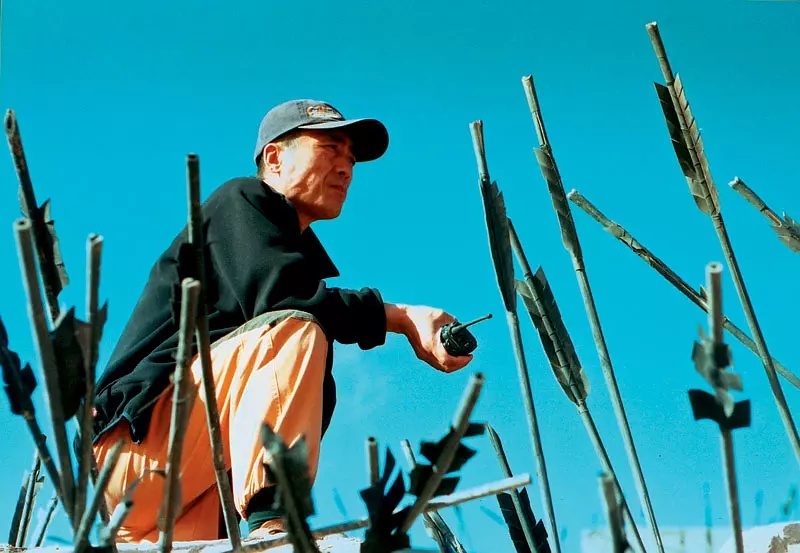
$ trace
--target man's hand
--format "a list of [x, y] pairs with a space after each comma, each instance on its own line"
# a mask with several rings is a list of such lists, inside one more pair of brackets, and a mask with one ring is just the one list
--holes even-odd
[[440, 309], [424, 306], [414, 306], [385, 303], [388, 331], [405, 335], [419, 359], [427, 363], [434, 368], [443, 372], [449, 373], [462, 369], [472, 360], [473, 355], [457, 356], [452, 356], [445, 349], [440, 338], [440, 331], [443, 326], [455, 320], [453, 316]]

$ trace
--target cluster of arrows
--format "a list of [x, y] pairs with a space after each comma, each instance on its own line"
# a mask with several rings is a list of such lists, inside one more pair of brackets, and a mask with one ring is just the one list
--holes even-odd
[[[742, 391], [741, 378], [726, 369], [730, 364], [729, 348], [723, 341], [723, 328], [761, 358], [781, 417], [796, 455], [800, 462], [800, 441], [777, 375], [800, 388], [799, 378], [770, 356], [723, 221], [716, 187], [711, 175], [697, 123], [691, 112], [683, 84], [672, 71], [656, 22], [645, 25], [667, 84], [654, 83], [664, 116], [669, 137], [698, 209], [711, 217], [754, 340], [724, 317], [721, 307], [721, 263], [709, 263], [706, 268], [707, 285], [698, 292], [620, 226], [606, 217], [576, 190], [566, 193], [547, 134], [531, 75], [521, 79], [539, 143], [533, 151], [553, 202], [564, 246], [571, 258], [598, 355], [641, 502], [659, 553], [665, 552], [598, 315], [569, 202], [581, 208], [708, 314], [709, 334], [701, 333], [701, 341], [694, 344], [692, 356], [697, 372], [712, 386], [714, 395], [697, 389], [688, 391], [694, 419], [710, 419], [719, 424], [731, 520], [737, 553], [743, 553], [743, 542], [731, 431], [750, 425], [750, 402], [734, 402], [729, 390]], [[601, 495], [606, 501], [614, 553], [646, 549], [586, 403], [590, 388], [541, 266], [533, 273], [506, 209], [502, 193], [489, 176], [481, 120], [470, 125], [477, 164], [491, 255], [509, 326], [531, 438], [544, 509], [549, 525], [552, 551], [561, 551], [547, 472], [516, 310], [516, 293], [521, 296], [555, 376], [570, 401], [575, 404], [602, 466]], [[800, 251], [800, 226], [788, 216], [778, 217], [738, 176], [729, 185], [770, 220], [780, 240], [794, 251]], [[535, 536], [525, 535], [530, 551], [539, 551]], [[514, 257], [521, 269], [523, 280], [515, 279]]]
[[[469, 421], [485, 378], [480, 373], [473, 375], [446, 433], [438, 442], [421, 442], [419, 462], [407, 440], [402, 445], [410, 469], [406, 476], [387, 447], [381, 469], [377, 439], [367, 438], [368, 486], [360, 492], [368, 517], [312, 530], [306, 520], [314, 513], [304, 440], [288, 445], [266, 424], [261, 431], [267, 460], [266, 468], [277, 487], [276, 506], [285, 515], [286, 535], [250, 543], [241, 538], [226, 470], [216, 401], [204, 401], [216, 475], [228, 536], [226, 551], [263, 551], [290, 543], [296, 552], [319, 552], [316, 540], [330, 534], [365, 529], [362, 553], [410, 550], [409, 530], [419, 517], [442, 553], [466, 553], [437, 510], [481, 498], [496, 497], [517, 553], [560, 553], [561, 547], [517, 311], [517, 295], [521, 297], [557, 381], [574, 404], [595, 449], [602, 470], [599, 487], [611, 532], [614, 553], [646, 549], [588, 406], [589, 385], [542, 267], [532, 270], [507, 211], [501, 191], [489, 175], [481, 121], [470, 123], [491, 257], [511, 336], [545, 518], [536, 519], [525, 486], [532, 482], [528, 474], [513, 475], [497, 432], [488, 424]], [[35, 444], [34, 467], [24, 478], [8, 540], [11, 546], [40, 547], [58, 504], [73, 527], [75, 553], [93, 549], [116, 551], [116, 533], [133, 507], [134, 481], [125, 499], [112, 514], [105, 509], [104, 491], [122, 447], [119, 442], [99, 468], [91, 448], [95, 369], [107, 308], [98, 298], [102, 236], [90, 235], [87, 244], [87, 281], [85, 321], [59, 306], [58, 295], [68, 282], [48, 202], [37, 204], [14, 112], [8, 111], [4, 122], [20, 185], [21, 216], [14, 227], [31, 328], [37, 347], [56, 457], [52, 457], [32, 400], [38, 378], [10, 347], [7, 334], [0, 320], [0, 364], [11, 411], [25, 419]], [[738, 553], [744, 551], [731, 432], [750, 423], [750, 402], [733, 400], [730, 390], [742, 391], [741, 378], [729, 371], [730, 353], [723, 339], [723, 328], [761, 359], [790, 442], [800, 462], [800, 437], [788, 408], [778, 375], [800, 389], [800, 379], [769, 354], [725, 227], [702, 141], [680, 78], [673, 74], [655, 22], [646, 26], [666, 82], [655, 87], [675, 153], [698, 208], [712, 219], [753, 339], [723, 316], [721, 298], [722, 264], [708, 263], [706, 287], [697, 291], [618, 224], [610, 220], [576, 190], [566, 194], [547, 134], [531, 76], [521, 79], [539, 141], [534, 153], [553, 202], [565, 247], [571, 259], [642, 507], [659, 553], [665, 552], [591, 289], [570, 202], [581, 209], [646, 262], [708, 315], [708, 334], [702, 333], [691, 354], [696, 369], [714, 391], [689, 390], [694, 419], [711, 419], [719, 425], [731, 520]], [[198, 393], [188, 375], [192, 359], [199, 354], [204, 398], [213, 398], [213, 382], [203, 282], [204, 267], [200, 204], [199, 159], [191, 153], [187, 158], [189, 245], [181, 256], [183, 281], [175, 293], [181, 331], [173, 383], [174, 398], [167, 466], [157, 472], [167, 482], [159, 517], [159, 551], [170, 553], [180, 491], [180, 466], [188, 409]], [[457, 493], [458, 471], [477, 452], [462, 441], [486, 433], [506, 478]], [[794, 251], [800, 251], [800, 225], [786, 215], [780, 217], [737, 177], [730, 185], [770, 220], [780, 240]], [[30, 531], [36, 498], [46, 475], [55, 490], [39, 528]], [[75, 423], [74, 451], [70, 450], [67, 423]], [[414, 499], [406, 507], [399, 506], [408, 495]], [[514, 258], [523, 276], [516, 278]], [[90, 534], [98, 526], [97, 539]]]

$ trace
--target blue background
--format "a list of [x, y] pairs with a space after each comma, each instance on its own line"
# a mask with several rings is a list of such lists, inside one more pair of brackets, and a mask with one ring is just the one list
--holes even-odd
[[[490, 173], [500, 186], [532, 266], [543, 265], [592, 387], [588, 402], [639, 524], [645, 524], [569, 257], [563, 248], [550, 198], [531, 150], [537, 140], [519, 79], [534, 76], [549, 136], [567, 191], [575, 187], [695, 286], [703, 283], [705, 263], [723, 259], [710, 219], [695, 208], [671, 147], [652, 81], [663, 82], [644, 24], [657, 20], [675, 71], [681, 73], [702, 132], [730, 235], [772, 354], [798, 372], [796, 319], [798, 257], [778, 241], [764, 218], [726, 185], [737, 174], [756, 190], [773, 209], [800, 217], [798, 70], [800, 3], [733, 0], [616, 2], [365, 2], [148, 1], [127, 3], [13, 0], [3, 3], [1, 87], [2, 107], [16, 110], [38, 200], [50, 199], [71, 283], [59, 300], [83, 313], [86, 237], [93, 232], [104, 235], [101, 297], [111, 305], [100, 357], [104, 363], [140, 293], [153, 261], [186, 221], [185, 154], [200, 155], [203, 197], [230, 177], [253, 174], [251, 155], [259, 118], [274, 104], [297, 96], [328, 100], [347, 116], [375, 116], [390, 128], [391, 147], [382, 160], [357, 167], [348, 203], [340, 219], [315, 226], [343, 275], [330, 283], [346, 287], [377, 286], [387, 301], [436, 305], [464, 320], [491, 312], [496, 317], [474, 329], [481, 345], [471, 366], [455, 375], [439, 374], [417, 360], [403, 337], [393, 335], [377, 350], [337, 347], [338, 408], [322, 449], [313, 528], [366, 514], [358, 493], [367, 481], [364, 440], [373, 434], [402, 461], [401, 440], [438, 439], [444, 432], [471, 374], [481, 370], [487, 380], [473, 419], [492, 422], [503, 439], [514, 473], [530, 472], [534, 512], [543, 515], [511, 343], [490, 258], [468, 123], [483, 119]], [[659, 523], [663, 527], [705, 524], [704, 484], [709, 485], [713, 525], [728, 525], [718, 432], [711, 422], [694, 423], [685, 392], [691, 387], [708, 388], [691, 365], [691, 347], [706, 316], [581, 211], [573, 209], [597, 306]], [[519, 313], [564, 552], [578, 552], [581, 530], [606, 525], [597, 483], [600, 466], [575, 410], [554, 379], [521, 301]], [[728, 336], [745, 391], [735, 397], [753, 400], [753, 425], [734, 434], [744, 524], [781, 519], [780, 507], [798, 480], [798, 468], [758, 358]], [[37, 367], [11, 227], [19, 212], [12, 158], [0, 155], [0, 260], [0, 310], [14, 348]], [[31, 465], [32, 443], [25, 424], [0, 407], [4, 447], [0, 448], [0, 524], [10, 521], [22, 473]], [[510, 549], [494, 498], [442, 512], [471, 553]], [[487, 437], [470, 439], [479, 454], [463, 469], [462, 489], [502, 477]], [[745, 330], [745, 319], [726, 268], [724, 311]], [[419, 522], [411, 535], [415, 545], [432, 547]], [[52, 526], [53, 536], [70, 537], [61, 513]], [[791, 407], [798, 409], [800, 394], [781, 379]], [[49, 428], [39, 394], [40, 420]]]

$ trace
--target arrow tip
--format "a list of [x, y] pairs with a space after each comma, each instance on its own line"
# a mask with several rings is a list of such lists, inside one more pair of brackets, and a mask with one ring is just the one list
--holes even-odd
[[4, 120], [5, 124], [6, 131], [10, 133], [16, 128], [16, 118], [13, 109], [7, 109]]

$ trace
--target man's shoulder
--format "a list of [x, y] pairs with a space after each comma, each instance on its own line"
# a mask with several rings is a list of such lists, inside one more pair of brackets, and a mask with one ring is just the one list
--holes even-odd
[[268, 222], [268, 226], [274, 227], [282, 232], [297, 227], [297, 216], [291, 204], [280, 194], [265, 184], [261, 179], [254, 177], [235, 177], [224, 182], [208, 197], [203, 206], [204, 216], [210, 219], [222, 218], [228, 220], [234, 219], [237, 223], [242, 225], [253, 224], [261, 225]]
[[255, 177], [234, 177], [222, 183], [209, 197], [207, 201], [210, 202], [231, 198], [254, 195], [265, 195], [265, 189], [263, 181]]
[[204, 210], [209, 214], [254, 208], [264, 215], [269, 215], [270, 205], [275, 202], [266, 185], [259, 179], [255, 177], [235, 177], [224, 182], [214, 190], [204, 203]]

